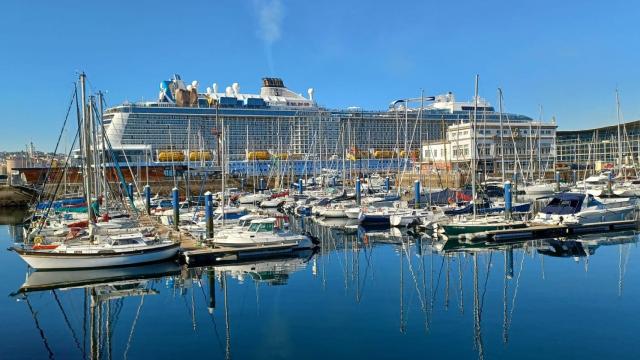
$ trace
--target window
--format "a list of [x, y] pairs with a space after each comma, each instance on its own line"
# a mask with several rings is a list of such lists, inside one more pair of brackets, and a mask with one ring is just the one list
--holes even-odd
[[250, 231], [259, 232], [268, 232], [273, 231], [273, 228], [274, 224], [272, 223], [252, 223], [249, 228]]

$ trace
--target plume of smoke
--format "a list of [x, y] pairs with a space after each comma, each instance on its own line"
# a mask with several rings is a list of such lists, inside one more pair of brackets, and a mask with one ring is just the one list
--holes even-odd
[[281, 38], [281, 27], [284, 13], [282, 3], [280, 0], [254, 0], [259, 22], [258, 36], [264, 43], [266, 55], [270, 71], [273, 75], [274, 69], [272, 54], [272, 45]]

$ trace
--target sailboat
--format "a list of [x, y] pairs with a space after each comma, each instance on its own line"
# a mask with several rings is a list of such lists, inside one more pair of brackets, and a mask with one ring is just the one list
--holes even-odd
[[79, 131], [81, 142], [81, 149], [83, 157], [83, 185], [85, 196], [87, 217], [86, 224], [88, 237], [68, 242], [55, 236], [52, 240], [43, 235], [36, 236], [33, 243], [18, 244], [11, 248], [31, 267], [38, 270], [43, 269], [65, 269], [96, 268], [133, 265], [160, 261], [173, 258], [177, 255], [180, 245], [170, 240], [163, 240], [156, 236], [148, 236], [139, 231], [125, 230], [118, 234], [104, 234], [97, 225], [97, 212], [98, 182], [97, 170], [100, 164], [93, 162], [97, 159], [96, 126], [97, 119], [94, 113], [92, 103], [85, 102], [85, 84], [86, 76], [82, 72], [80, 79], [82, 94], [82, 117], [79, 122], [80, 126]]
[[[526, 224], [522, 221], [516, 221], [508, 217], [497, 215], [478, 218], [477, 213], [491, 213], [506, 210], [506, 207], [495, 207], [492, 211], [492, 205], [488, 205], [477, 198], [476, 185], [476, 154], [477, 150], [476, 133], [476, 125], [478, 101], [479, 96], [478, 91], [478, 82], [479, 78], [476, 74], [475, 87], [475, 97], [473, 115], [471, 122], [472, 145], [471, 156], [471, 165], [472, 201], [469, 205], [471, 209], [462, 209], [462, 213], [472, 212], [473, 216], [471, 218], [461, 217], [455, 220], [438, 224], [447, 236], [456, 236], [467, 233], [474, 233], [493, 230], [499, 230], [526, 227]], [[515, 204], [514, 211], [528, 211], [530, 204]], [[445, 211], [445, 214], [456, 215], [456, 212]]]

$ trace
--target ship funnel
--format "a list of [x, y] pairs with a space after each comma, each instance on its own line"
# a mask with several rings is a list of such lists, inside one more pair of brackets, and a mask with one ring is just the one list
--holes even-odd
[[216, 94], [218, 93], [218, 85], [217, 83], [213, 83], [212, 87], [213, 89], [213, 93]]
[[309, 98], [309, 100], [314, 100], [313, 96], [314, 94], [314, 90], [313, 88], [309, 88], [307, 92], [308, 92]]
[[239, 93], [239, 84], [236, 82], [232, 84], [232, 88], [235, 95], [237, 96]]

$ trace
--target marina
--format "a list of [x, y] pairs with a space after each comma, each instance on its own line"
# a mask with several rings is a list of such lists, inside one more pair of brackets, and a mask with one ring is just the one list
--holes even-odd
[[637, 299], [640, 295], [640, 116], [638, 59], [636, 18], [640, 5], [629, 2], [428, 2], [307, 2], [264, 0], [191, 3], [79, 2], [71, 6], [42, 2], [33, 6], [8, 0], [4, 20], [9, 31], [3, 39], [3, 116], [0, 155], [0, 291], [0, 358], [5, 359], [406, 359], [639, 359]]
[[[61, 357], [121, 358], [132, 357], [212, 356], [218, 358], [264, 358], [274, 356], [324, 358], [348, 353], [372, 357], [404, 355], [418, 356], [426, 351], [448, 357], [485, 358], [527, 357], [531, 340], [545, 345], [539, 351], [570, 356], [605, 356], [599, 342], [608, 339], [618, 344], [605, 354], [635, 354], [636, 348], [630, 340], [636, 331], [634, 301], [640, 290], [635, 279], [640, 273], [634, 254], [637, 250], [638, 235], [635, 231], [499, 243], [466, 244], [458, 241], [432, 241], [395, 230], [372, 231], [324, 226], [311, 220], [304, 225], [321, 239], [319, 250], [199, 267], [183, 267], [174, 262], [86, 271], [29, 271], [14, 254], [5, 251], [0, 255], [7, 266], [1, 286], [6, 295], [0, 311], [6, 325], [2, 329], [4, 351], [20, 351], [18, 358]], [[2, 241], [6, 246], [22, 236], [20, 225], [2, 225]], [[556, 346], [541, 329], [553, 326], [571, 346]], [[317, 341], [344, 341], [340, 346], [316, 347]], [[597, 334], [586, 326], [575, 328], [574, 323], [597, 324], [602, 331]], [[562, 313], [565, 325], [558, 329], [557, 317], [548, 311], [553, 302], [553, 314]], [[622, 315], [630, 320], [620, 327]], [[453, 330], [459, 335], [453, 340], [450, 335]], [[393, 350], [385, 345], [392, 340]]]

